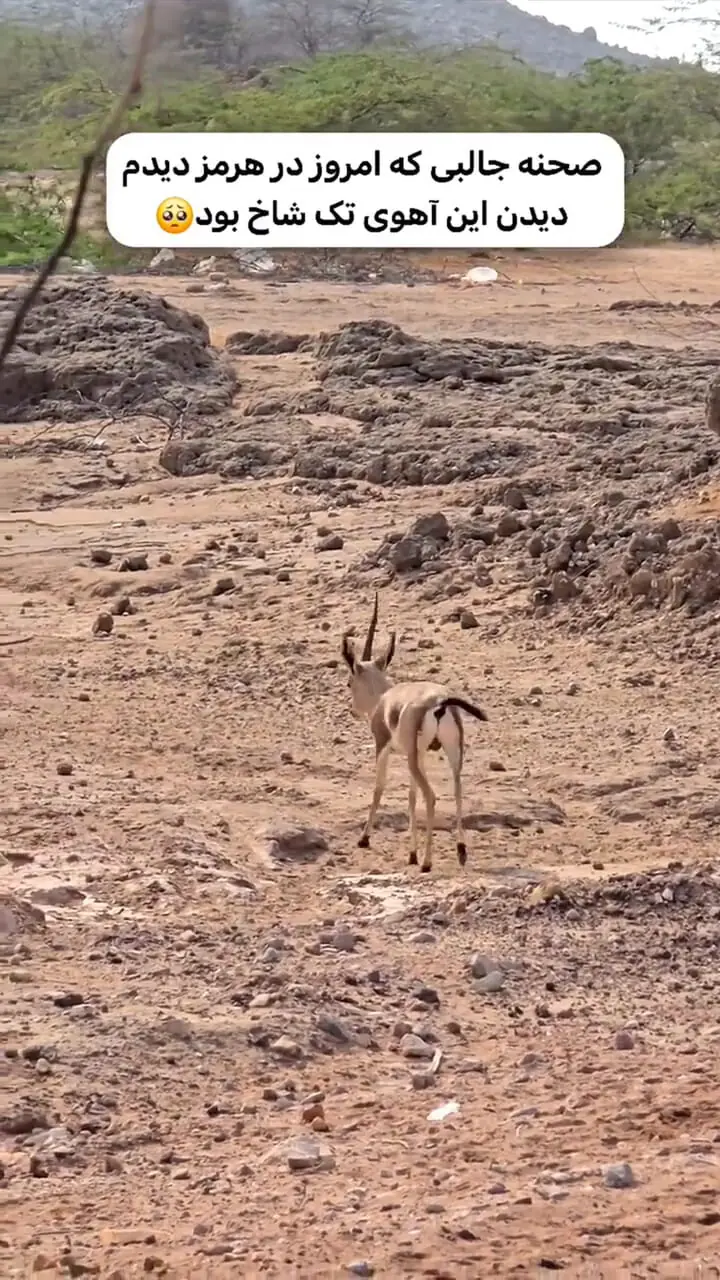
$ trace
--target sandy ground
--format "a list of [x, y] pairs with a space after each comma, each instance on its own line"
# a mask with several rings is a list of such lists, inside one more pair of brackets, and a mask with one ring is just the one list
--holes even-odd
[[[419, 487], [358, 486], [353, 503], [285, 474], [246, 480], [169, 476], [157, 465], [165, 428], [152, 421], [2, 427], [0, 602], [0, 934], [2, 1045], [0, 1269], [4, 1275], [394, 1277], [692, 1277], [720, 1276], [720, 883], [716, 862], [720, 730], [713, 632], [700, 658], [686, 647], [679, 615], [619, 613], [606, 633], [552, 623], [524, 605], [498, 560], [491, 581], [439, 597], [356, 566], [385, 533], [440, 509], [452, 520], [478, 497], [474, 480]], [[218, 346], [236, 329], [313, 333], [356, 319], [390, 319], [411, 334], [584, 345], [612, 342], [713, 354], [718, 348], [719, 250], [671, 249], [507, 259], [495, 287], [237, 283], [232, 291], [188, 296], [185, 279], [154, 279], [144, 286], [205, 316]], [[346, 626], [361, 634], [380, 585], [380, 639], [398, 630], [397, 674], [433, 675], [486, 708], [487, 726], [468, 721], [465, 783], [469, 860], [463, 871], [455, 860], [450, 779], [442, 759], [431, 760], [440, 813], [432, 875], [407, 866], [406, 771], [395, 761], [371, 849], [356, 848], [374, 777], [369, 730], [352, 719], [338, 642]], [[238, 357], [238, 407], [313, 384], [310, 357]], [[658, 511], [714, 527], [720, 507], [712, 472], [657, 499]], [[106, 637], [93, 634], [95, 618], [123, 592], [133, 602]], [[299, 826], [316, 831], [283, 859], [268, 837]], [[146, 551], [148, 571], [119, 573], [122, 557]], [[607, 310], [626, 299], [699, 306]], [[337, 551], [317, 550], [328, 529], [343, 537]], [[474, 611], [477, 627], [458, 626], [456, 604]], [[109, 566], [92, 563], [97, 547], [112, 553]]]

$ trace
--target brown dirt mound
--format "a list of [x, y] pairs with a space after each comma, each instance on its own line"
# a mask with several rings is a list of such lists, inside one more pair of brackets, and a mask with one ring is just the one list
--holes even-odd
[[[55, 282], [49, 285], [28, 317], [18, 345], [0, 375], [0, 420], [7, 423], [39, 419], [78, 421], [103, 413], [152, 413], [171, 417], [174, 408], [200, 414], [214, 413], [230, 405], [236, 380], [229, 363], [211, 348], [208, 327], [202, 319], [167, 303], [163, 298], [141, 291], [120, 292], [104, 280], [86, 280], [81, 283]], [[0, 333], [4, 329], [21, 294], [19, 289], [0, 290]]]

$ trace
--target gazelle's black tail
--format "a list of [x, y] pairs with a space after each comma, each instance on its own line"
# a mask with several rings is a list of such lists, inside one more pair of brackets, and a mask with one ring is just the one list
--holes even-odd
[[485, 712], [468, 701], [460, 697], [451, 696], [443, 699], [435, 708], [434, 712], [438, 722], [449, 707], [457, 707], [480, 721], [487, 722], [488, 718]]

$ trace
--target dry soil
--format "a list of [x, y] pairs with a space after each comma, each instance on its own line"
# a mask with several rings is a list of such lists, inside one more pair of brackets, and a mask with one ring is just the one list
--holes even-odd
[[[0, 1264], [3, 1276], [382, 1277], [707, 1277], [720, 1275], [720, 937], [718, 640], [720, 617], [718, 441], [705, 422], [705, 389], [720, 368], [720, 250], [670, 248], [502, 259], [496, 286], [463, 288], [439, 262], [437, 283], [299, 282], [172, 277], [87, 283], [80, 311], [64, 296], [47, 343], [38, 325], [26, 354], [34, 375], [1, 401], [0, 709], [0, 934], [2, 1045]], [[448, 767], [433, 756], [439, 827], [431, 876], [407, 865], [406, 770], [396, 760], [370, 850], [356, 848], [373, 781], [369, 727], [352, 720], [339, 645], [345, 627], [361, 635], [378, 589], [381, 643], [397, 629], [396, 675], [433, 676], [480, 703], [490, 720], [468, 724], [464, 777], [469, 864], [456, 863]], [[201, 365], [221, 380], [226, 403], [199, 406], [170, 374], [149, 409], [133, 304], [120, 300], [126, 333], [99, 325], [116, 289], [146, 290], [200, 316], [224, 357], [215, 365], [203, 325], [185, 326], [206, 354], [181, 357], [190, 384]], [[152, 370], [176, 357], [150, 334]], [[96, 334], [87, 290], [99, 288]], [[18, 389], [37, 399], [18, 416]], [[117, 391], [135, 377], [138, 400]]]

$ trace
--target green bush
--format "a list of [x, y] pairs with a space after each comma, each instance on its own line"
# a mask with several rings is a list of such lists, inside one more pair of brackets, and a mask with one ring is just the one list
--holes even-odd
[[[505, 54], [484, 48], [445, 55], [388, 49], [321, 56], [292, 67], [272, 69], [248, 83], [238, 76], [194, 65], [164, 73], [129, 116], [127, 129], [150, 131], [594, 131], [610, 133], [622, 145], [627, 161], [627, 232], [649, 238], [692, 230], [720, 239], [720, 77], [698, 66], [637, 70], [611, 60], [588, 63], [581, 74], [563, 78], [536, 70]], [[29, 27], [0, 22], [0, 172], [75, 167], [122, 86], [125, 63], [86, 36], [44, 33]], [[3, 253], [21, 253], [25, 245], [45, 245], [50, 224], [37, 210], [23, 221], [16, 206], [12, 218], [6, 207], [3, 214]]]

